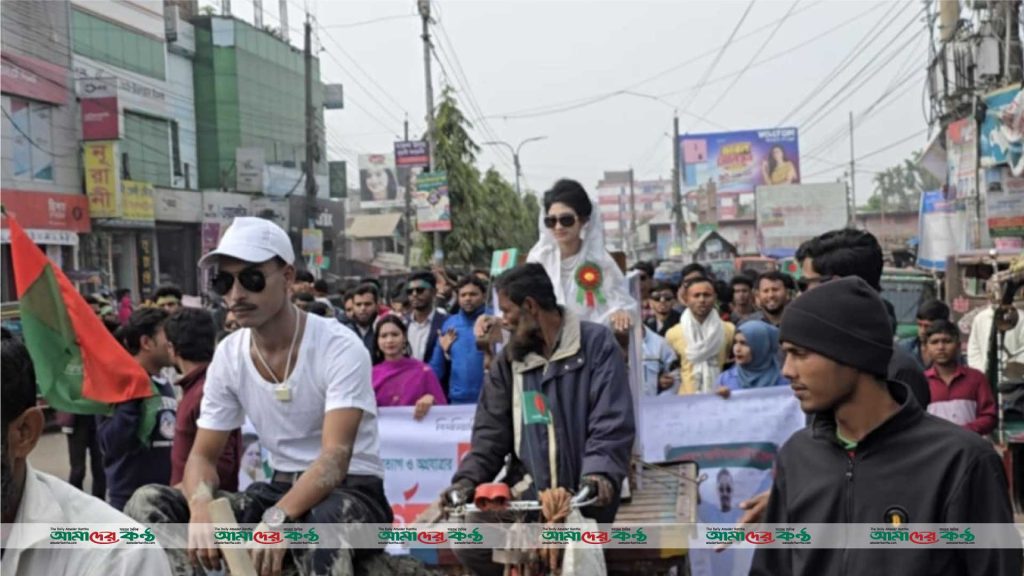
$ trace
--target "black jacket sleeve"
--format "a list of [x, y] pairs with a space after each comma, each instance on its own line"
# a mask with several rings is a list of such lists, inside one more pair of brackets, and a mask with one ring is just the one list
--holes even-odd
[[[959, 486], [954, 489], [947, 506], [945, 521], [950, 523], [963, 524], [997, 524], [1012, 525], [1014, 521], [1007, 480], [1000, 458], [994, 451], [990, 450], [970, 465]], [[1003, 574], [1023, 574], [1021, 548], [991, 549], [965, 547], [960, 549], [964, 561], [960, 564], [968, 569], [966, 573], [972, 576]]]
[[143, 400], [132, 400], [115, 405], [113, 412], [109, 417], [98, 417], [97, 440], [104, 454], [120, 455], [132, 453], [143, 447], [138, 437], [138, 429], [143, 412]]
[[[754, 576], [787, 576], [793, 574], [791, 552], [790, 548], [777, 547], [773, 548], [756, 548], [749, 575]], [[763, 521], [767, 524], [788, 524], [788, 514], [786, 508], [786, 495], [785, 474], [781, 464], [781, 460], [776, 458], [775, 475]]]
[[507, 455], [513, 452], [514, 437], [512, 415], [512, 386], [511, 367], [507, 355], [502, 354], [500, 358], [496, 359], [484, 384], [476, 411], [471, 440], [471, 448], [462, 461], [453, 478], [453, 483], [465, 479], [476, 485], [492, 481], [503, 466]]
[[610, 331], [604, 328], [595, 339], [594, 369], [592, 373], [589, 400], [590, 406], [581, 472], [583, 476], [596, 473], [605, 475], [617, 488], [628, 473], [630, 456], [635, 437], [635, 423], [631, 391], [621, 350]]

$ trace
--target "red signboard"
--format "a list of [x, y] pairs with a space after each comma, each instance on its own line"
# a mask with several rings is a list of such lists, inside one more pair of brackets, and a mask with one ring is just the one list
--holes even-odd
[[68, 98], [68, 80], [69, 72], [66, 68], [41, 60], [8, 52], [4, 52], [0, 57], [0, 73], [2, 77], [3, 92], [60, 105], [66, 104]]
[[81, 103], [83, 141], [114, 140], [119, 139], [119, 126], [117, 84], [115, 79], [96, 79], [88, 78], [78, 80], [79, 95]]
[[[83, 195], [71, 195], [41, 192], [34, 192], [4, 189], [0, 198], [7, 213], [15, 217], [23, 228], [30, 229], [63, 230], [78, 233], [89, 233], [91, 229], [87, 197]], [[4, 228], [8, 227], [5, 217], [0, 222]]]

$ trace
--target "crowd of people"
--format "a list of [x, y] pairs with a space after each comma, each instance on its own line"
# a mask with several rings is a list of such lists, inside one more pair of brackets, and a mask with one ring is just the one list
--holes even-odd
[[[408, 406], [420, 420], [436, 405], [476, 404], [471, 449], [458, 467], [449, 490], [465, 497], [505, 467], [509, 484], [527, 478], [531, 495], [558, 487], [575, 492], [586, 482], [599, 496], [583, 514], [607, 523], [615, 519], [636, 433], [626, 358], [632, 328], [642, 331], [642, 392], [645, 396], [711, 394], [727, 399], [744, 390], [789, 385], [814, 423], [782, 447], [773, 490], [741, 504], [750, 520], [817, 522], [871, 522], [884, 519], [871, 495], [900, 483], [917, 491], [913, 522], [1013, 522], [997, 454], [982, 440], [997, 424], [996, 407], [984, 375], [961, 359], [959, 333], [941, 302], [924, 303], [918, 311], [919, 337], [895, 344], [893, 311], [880, 296], [883, 249], [869, 232], [844, 228], [807, 240], [796, 254], [803, 268], [799, 283], [783, 272], [741, 272], [724, 283], [697, 262], [683, 268], [680, 286], [655, 278], [654, 263], [635, 263], [629, 273], [639, 275], [638, 299], [627, 288], [626, 276], [606, 249], [592, 201], [579, 183], [562, 179], [543, 196], [542, 235], [524, 263], [494, 279], [484, 270], [422, 270], [386, 287], [372, 277], [336, 288], [297, 267], [293, 247], [284, 230], [260, 218], [237, 218], [199, 267], [210, 270], [214, 309], [184, 307], [182, 291], [167, 285], [136, 309], [129, 294], [86, 299], [136, 362], [148, 372], [162, 400], [150, 430], [140, 436], [143, 400], [120, 403], [103, 417], [61, 414], [71, 462], [70, 484], [81, 489], [90, 457], [94, 495], [138, 522], [209, 523], [211, 500], [225, 496], [239, 521], [275, 528], [292, 521], [390, 523], [393, 514], [384, 492], [377, 407]], [[23, 345], [4, 336], [4, 522], [10, 521], [7, 473], [9, 441], [18, 475], [52, 483], [57, 480], [31, 470], [24, 460], [41, 428], [28, 401], [11, 403], [35, 388]], [[758, 553], [754, 573], [833, 573], [839, 561], [833, 550]], [[269, 479], [238, 491], [242, 426], [255, 427], [272, 469]], [[292, 550], [292, 559], [304, 574], [322, 574], [359, 561], [363, 552], [324, 548]], [[191, 564], [218, 570], [222, 558], [207, 533], [190, 532], [188, 548], [165, 551], [179, 573]], [[994, 550], [983, 561], [990, 574], [1020, 573], [1020, 555]], [[856, 462], [863, 503], [840, 513], [843, 468], [850, 479]], [[463, 550], [459, 558], [477, 574], [501, 573], [488, 551]], [[253, 562], [262, 575], [281, 570], [285, 548], [254, 551]], [[930, 560], [908, 574], [955, 574]], [[871, 573], [871, 558], [856, 554], [853, 573]], [[925, 479], [913, 466], [937, 470]], [[821, 494], [810, 503], [800, 492]], [[905, 481], [919, 477], [927, 488]]]

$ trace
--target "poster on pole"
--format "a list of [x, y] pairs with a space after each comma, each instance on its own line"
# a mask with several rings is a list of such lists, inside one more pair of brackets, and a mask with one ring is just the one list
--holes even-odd
[[[743, 514], [738, 503], [771, 488], [773, 465], [778, 451], [791, 435], [805, 426], [806, 418], [788, 386], [736, 391], [727, 400], [712, 394], [699, 394], [686, 396], [643, 398], [641, 402], [642, 419], [638, 421], [644, 461], [651, 463], [693, 460], [708, 479], [700, 484], [699, 522], [725, 526], [735, 524]], [[690, 550], [691, 573], [697, 576], [745, 576], [749, 571], [754, 549], [728, 549], [721, 553], [695, 547]]]
[[679, 145], [681, 166], [682, 192], [684, 196], [713, 198], [718, 221], [731, 220], [751, 220], [755, 218], [754, 199], [756, 187], [800, 183], [800, 167], [797, 128], [774, 129], [688, 135], [679, 136]]
[[950, 198], [965, 198], [974, 195], [977, 188], [977, 175], [978, 161], [976, 128], [973, 118], [967, 118], [950, 123], [946, 130], [947, 153], [947, 180], [950, 190]]
[[1016, 176], [1024, 176], [1024, 92], [1018, 84], [985, 95], [986, 114], [981, 126], [980, 142], [981, 154], [981, 166], [988, 167], [1004, 164], [1009, 165]]
[[420, 232], [451, 231], [452, 227], [447, 175], [444, 171], [421, 173], [417, 180], [417, 194], [422, 198], [418, 201], [424, 205], [417, 210], [417, 227]]
[[986, 195], [985, 199], [989, 232], [993, 238], [1024, 237], [1024, 177], [1015, 177], [1008, 166], [1000, 166], [986, 169]]
[[360, 184], [360, 206], [365, 209], [394, 208], [404, 206], [404, 198], [399, 195], [399, 183], [393, 154], [367, 154], [359, 156], [358, 161]]
[[932, 271], [946, 271], [946, 257], [951, 254], [956, 254], [966, 250], [968, 246], [968, 224], [964, 200], [955, 198], [948, 199], [941, 190], [922, 192], [919, 226], [919, 243], [917, 259], [917, 266]]
[[828, 231], [846, 227], [849, 221], [846, 185], [841, 183], [759, 186], [756, 190], [756, 224], [758, 243], [762, 254], [772, 250], [795, 250], [806, 240]]

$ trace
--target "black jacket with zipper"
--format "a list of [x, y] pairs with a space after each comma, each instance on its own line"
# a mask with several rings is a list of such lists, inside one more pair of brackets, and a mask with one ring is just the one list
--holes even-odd
[[[901, 406], [900, 410], [861, 440], [854, 451], [849, 452], [837, 442], [835, 416], [830, 413], [817, 414], [812, 425], [794, 434], [781, 449], [764, 522], [784, 524], [834, 523], [890, 524], [886, 516], [897, 510], [904, 512], [903, 523], [975, 524], [1014, 522], [1002, 461], [987, 439], [924, 412], [904, 383], [888, 381], [889, 392]], [[803, 548], [764, 548], [756, 550], [750, 576], [784, 575], [817, 576], [891, 575], [896, 576], [1021, 576], [1022, 560], [1020, 549], [984, 549], [971, 547], [904, 549], [831, 549]]]

